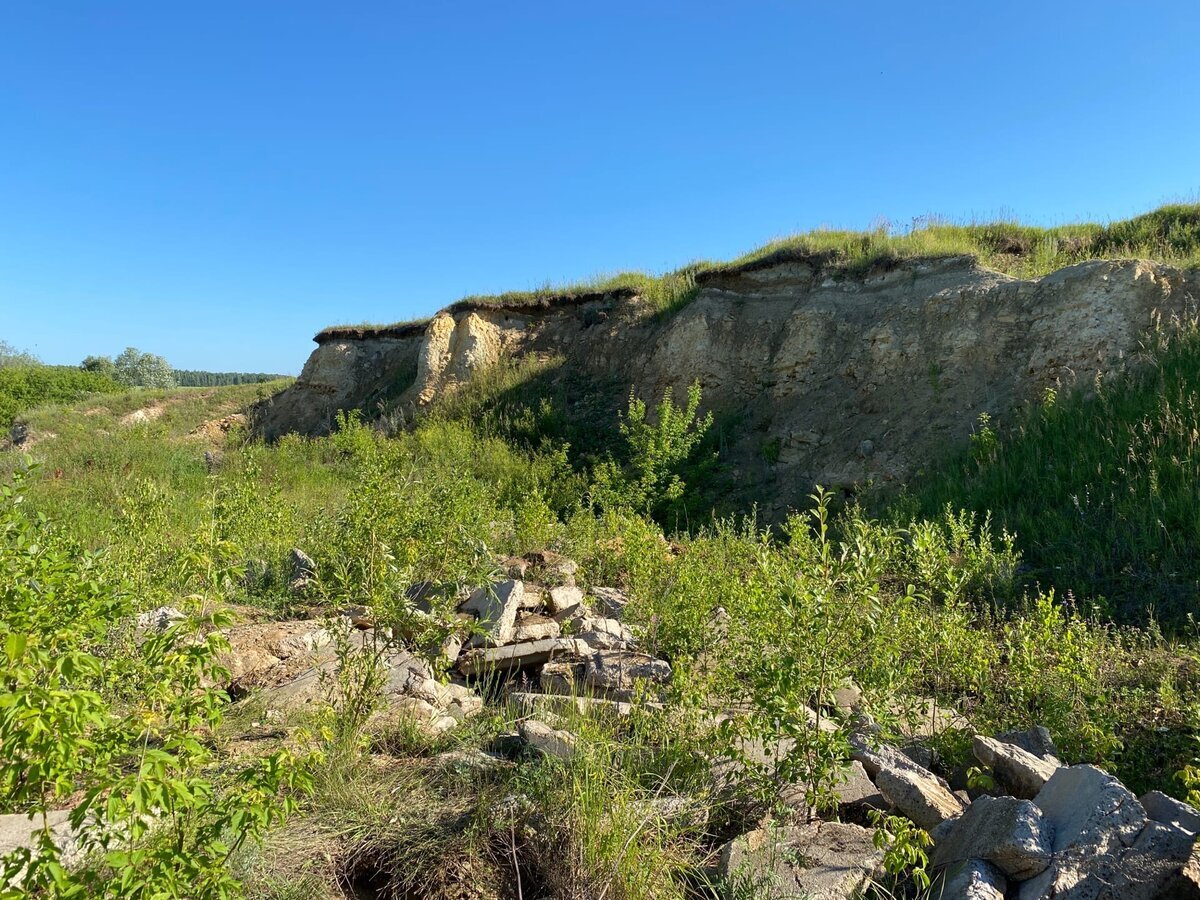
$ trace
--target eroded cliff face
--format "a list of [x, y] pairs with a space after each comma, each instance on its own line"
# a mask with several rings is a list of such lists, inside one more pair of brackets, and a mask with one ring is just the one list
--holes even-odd
[[311, 433], [329, 430], [335, 409], [359, 407], [387, 394], [403, 407], [426, 407], [502, 359], [533, 355], [561, 360], [561, 374], [601, 375], [655, 401], [669, 385], [680, 396], [694, 379], [702, 384], [705, 405], [727, 424], [723, 444], [744, 492], [764, 503], [768, 515], [799, 503], [813, 485], [842, 486], [873, 480], [901, 480], [964, 442], [983, 412], [1002, 423], [1022, 403], [1040, 398], [1048, 387], [1062, 388], [1119, 370], [1137, 355], [1140, 339], [1157, 319], [1194, 314], [1200, 294], [1200, 275], [1145, 261], [1096, 261], [1073, 266], [1036, 281], [1016, 280], [979, 267], [969, 257], [907, 263], [878, 276], [863, 279], [827, 278], [804, 261], [780, 263], [709, 278], [689, 305], [669, 317], [656, 318], [637, 296], [609, 295], [540, 309], [480, 308], [441, 312], [417, 335], [324, 339], [295, 385], [275, 400], [263, 430], [270, 436], [292, 429]]
[[355, 330], [335, 331], [318, 336], [318, 347], [310, 356], [296, 382], [290, 387], [261, 404], [253, 411], [254, 428], [270, 441], [290, 432], [312, 435], [326, 434], [333, 430], [340, 410], [362, 410], [369, 416], [380, 401], [412, 382], [424, 338], [424, 329], [414, 328], [381, 334], [368, 334]]

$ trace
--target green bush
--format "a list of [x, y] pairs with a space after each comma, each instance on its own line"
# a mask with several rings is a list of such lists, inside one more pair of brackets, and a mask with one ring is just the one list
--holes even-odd
[[[207, 629], [224, 622], [217, 618], [199, 619], [139, 638], [132, 628], [133, 599], [127, 587], [102, 576], [98, 557], [84, 552], [41, 518], [25, 514], [20, 479], [0, 488], [0, 644], [5, 658], [0, 691], [0, 810], [33, 815], [38, 834], [34, 850], [20, 849], [0, 859], [0, 874], [7, 885], [19, 882], [24, 895], [70, 897], [231, 897], [239, 890], [225, 863], [238, 848], [280, 822], [294, 803], [282, 792], [308, 789], [307, 768], [286, 751], [271, 755], [224, 776], [219, 787], [203, 769], [212, 758], [203, 736], [219, 723], [225, 698], [208, 685], [216, 674], [215, 655], [224, 645], [218, 634]], [[87, 858], [82, 868], [65, 869], [44, 812], [79, 795], [69, 818]]]
[[110, 378], [71, 367], [14, 365], [0, 367], [0, 428], [7, 429], [20, 414], [33, 407], [53, 403], [68, 403], [75, 402], [90, 394], [119, 392], [124, 389]]

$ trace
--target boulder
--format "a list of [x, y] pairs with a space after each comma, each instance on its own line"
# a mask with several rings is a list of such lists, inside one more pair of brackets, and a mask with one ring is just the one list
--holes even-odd
[[493, 648], [470, 650], [460, 657], [457, 664], [458, 671], [465, 676], [476, 676], [484, 673], [495, 672], [510, 673], [546, 663], [555, 657], [584, 657], [592, 652], [584, 642], [568, 637], [559, 637]]
[[971, 860], [985, 860], [995, 865], [1010, 879], [1022, 881], [1042, 873], [1050, 864], [1052, 837], [1039, 808], [1032, 801], [1006, 797], [981, 796], [955, 822], [949, 832], [937, 845], [931, 857], [932, 864], [939, 869]]
[[632, 699], [639, 683], [655, 686], [665, 685], [671, 679], [671, 669], [668, 663], [645, 654], [622, 650], [601, 650], [593, 653], [585, 662], [582, 674], [584, 686], [621, 701]]
[[484, 646], [501, 646], [512, 642], [516, 625], [516, 618], [524, 597], [524, 587], [522, 581], [511, 580], [477, 588], [460, 607], [460, 611], [474, 615], [478, 621], [480, 632], [472, 636], [468, 643], [473, 647]]
[[1156, 822], [1173, 825], [1194, 835], [1200, 833], [1200, 812], [1188, 804], [1171, 797], [1160, 791], [1152, 791], [1142, 796], [1139, 800], [1149, 819]]
[[1061, 765], [1061, 756], [1048, 730], [1042, 726], [1036, 726], [1027, 730], [1016, 730], [1006, 732], [996, 735], [995, 739], [1007, 744], [1012, 744], [1039, 758]]
[[[1123, 853], [1109, 883], [1105, 886], [1109, 892], [1100, 896], [1133, 900], [1153, 900], [1164, 895], [1164, 889], [1179, 877], [1191, 858], [1195, 841], [1195, 835], [1173, 825], [1149, 821], [1139, 834], [1132, 847]], [[1181, 895], [1177, 888], [1166, 894], [1177, 898]]]
[[315, 563], [302, 549], [294, 547], [290, 550], [289, 555], [290, 572], [288, 588], [292, 593], [303, 594], [317, 581], [317, 568]]
[[575, 749], [575, 737], [567, 731], [556, 729], [544, 722], [534, 719], [527, 719], [518, 726], [520, 735], [529, 746], [543, 754], [565, 760], [570, 759]]
[[1037, 796], [1046, 783], [1062, 765], [1055, 759], [1051, 761], [1032, 754], [1018, 746], [976, 734], [973, 740], [973, 753], [980, 762], [991, 769], [999, 786], [1010, 795], [1024, 799], [1032, 799]]
[[582, 608], [583, 600], [582, 590], [572, 584], [559, 586], [551, 588], [548, 593], [547, 606], [552, 615], [558, 616]]
[[848, 900], [855, 897], [882, 871], [883, 852], [873, 846], [873, 831], [857, 825], [827, 822], [819, 822], [810, 825], [778, 829], [765, 828], [750, 832], [732, 840], [722, 850], [718, 869], [723, 876], [752, 884], [766, 896], [803, 897], [813, 900]]
[[560, 625], [552, 618], [535, 614], [523, 614], [517, 620], [515, 629], [511, 640], [516, 643], [558, 638], [561, 632]]
[[596, 587], [591, 589], [590, 594], [593, 601], [593, 607], [604, 617], [620, 620], [629, 602], [628, 596], [623, 592], [617, 589], [608, 587]]
[[858, 731], [850, 734], [851, 757], [861, 762], [869, 775], [873, 778], [886, 768], [911, 770], [916, 773], [935, 776], [905, 753], [892, 745], [874, 743], [874, 733]]
[[1007, 884], [1004, 874], [995, 866], [983, 860], [970, 859], [950, 865], [933, 885], [931, 897], [941, 900], [1004, 900]]
[[1046, 871], [1022, 884], [1019, 895], [1022, 900], [1047, 900], [1058, 897], [1118, 897], [1104, 886], [1116, 884], [1122, 853], [1136, 842], [1147, 821], [1144, 811], [1133, 795], [1114, 777], [1093, 766], [1080, 765], [1058, 769], [1035, 799], [1052, 834], [1053, 863]]
[[861, 734], [853, 734], [851, 738], [852, 758], [861, 762], [887, 800], [901, 813], [911, 819], [920, 827], [928, 831], [945, 821], [961, 814], [966, 805], [950, 789], [946, 782], [895, 748], [887, 745], [875, 747]]
[[875, 783], [885, 797], [896, 809], [923, 829], [928, 830], [962, 813], [965, 804], [935, 776], [925, 770], [923, 774], [907, 769], [883, 768], [875, 777]]

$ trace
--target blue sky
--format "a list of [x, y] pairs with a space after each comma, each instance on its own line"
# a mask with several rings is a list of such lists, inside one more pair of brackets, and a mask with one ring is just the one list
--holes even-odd
[[1170, 200], [1200, 197], [1200, 4], [1196, 0], [990, 3], [525, 2], [71, 2], [10, 2], [0, 6], [0, 338], [59, 364], [133, 345], [166, 355], [177, 367], [298, 372], [320, 327], [340, 322], [387, 322], [426, 314], [465, 294], [525, 288], [630, 268], [661, 270], [698, 258], [728, 258], [775, 236], [822, 225], [864, 227], [882, 216], [900, 225], [929, 212], [960, 219], [1011, 214], [1034, 224], [1125, 217]]

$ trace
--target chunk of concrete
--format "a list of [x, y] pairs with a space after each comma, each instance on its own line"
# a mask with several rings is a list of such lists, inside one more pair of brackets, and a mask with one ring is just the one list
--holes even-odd
[[524, 598], [524, 587], [522, 581], [510, 580], [496, 584], [477, 588], [460, 607], [460, 611], [475, 615], [481, 632], [473, 635], [468, 643], [471, 647], [485, 646], [502, 646], [512, 641], [516, 625], [516, 618]]
[[591, 589], [590, 594], [592, 598], [594, 608], [604, 617], [620, 620], [629, 602], [628, 596], [623, 592], [617, 589], [608, 587], [596, 587]]
[[1062, 766], [1056, 761], [1050, 761], [1034, 755], [1014, 744], [1009, 744], [977, 734], [973, 740], [973, 753], [980, 762], [991, 769], [999, 786], [1010, 795], [1023, 799], [1032, 799], [1037, 796], [1048, 780]]
[[1114, 777], [1093, 766], [1079, 765], [1058, 769], [1035, 799], [1052, 833], [1053, 863], [1046, 871], [1022, 884], [1019, 895], [1022, 900], [1049, 900], [1066, 897], [1094, 898], [1122, 896], [1108, 890], [1120, 879], [1122, 854], [1136, 842], [1147, 822], [1146, 814], [1135, 797]]
[[930, 830], [944, 821], [962, 815], [964, 803], [936, 776], [924, 769], [894, 768], [886, 767], [881, 769], [875, 777], [875, 784], [896, 809], [923, 829]]
[[581, 589], [572, 584], [554, 587], [550, 589], [548, 595], [547, 606], [552, 615], [558, 616], [573, 610], [581, 609], [583, 602], [583, 594]]
[[1160, 791], [1151, 791], [1138, 799], [1147, 815], [1152, 821], [1173, 825], [1194, 835], [1200, 834], [1200, 812], [1188, 804], [1171, 797]]
[[523, 739], [533, 748], [543, 754], [565, 760], [569, 760], [575, 751], [575, 737], [567, 731], [556, 729], [537, 719], [527, 719], [517, 727]]
[[470, 650], [460, 657], [457, 664], [458, 671], [467, 677], [492, 672], [510, 673], [546, 663], [555, 657], [586, 657], [593, 651], [583, 642], [572, 638], [560, 637], [493, 648]]
[[585, 687], [604, 694], [613, 699], [632, 700], [639, 682], [655, 686], [665, 685], [671, 679], [671, 669], [668, 663], [645, 654], [621, 650], [601, 650], [593, 653], [585, 662], [582, 675]]
[[1004, 743], [1016, 745], [1027, 752], [1042, 759], [1062, 765], [1062, 757], [1047, 728], [1043, 726], [1036, 726], [1026, 730], [1015, 730], [997, 734], [994, 738]]
[[558, 638], [562, 632], [559, 623], [549, 617], [533, 614], [524, 614], [518, 618], [513, 635], [512, 642], [517, 643]]
[[985, 860], [995, 865], [1008, 877], [1016, 881], [1023, 881], [1041, 873], [1050, 865], [1052, 837], [1039, 808], [1032, 801], [1014, 798], [981, 796], [957, 820], [948, 834], [936, 847], [931, 858], [932, 865], [941, 868], [971, 860]]
[[848, 900], [857, 896], [882, 870], [883, 853], [873, 845], [873, 831], [858, 825], [826, 822], [780, 829], [759, 829], [734, 839], [722, 849], [718, 871], [725, 877], [743, 879], [759, 888], [765, 896], [816, 898], [820, 900]]
[[596, 650], [622, 650], [631, 649], [634, 643], [634, 636], [628, 628], [616, 619], [585, 616], [576, 621], [574, 635]]
[[997, 867], [986, 861], [971, 859], [950, 865], [933, 886], [930, 896], [936, 900], [1004, 900], [1008, 882], [1004, 875]]

